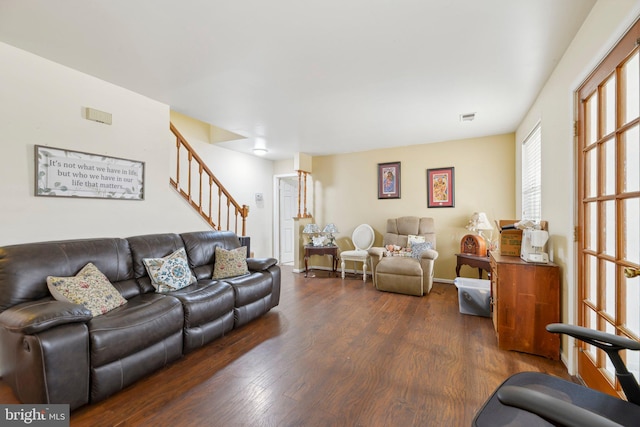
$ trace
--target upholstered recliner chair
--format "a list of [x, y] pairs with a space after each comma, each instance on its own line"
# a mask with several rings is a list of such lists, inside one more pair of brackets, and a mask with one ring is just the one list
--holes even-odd
[[[434, 218], [407, 216], [387, 220], [386, 231], [383, 238], [383, 247], [374, 247], [369, 250], [372, 266], [373, 280], [376, 288], [383, 291], [420, 296], [430, 293], [433, 282], [433, 270], [434, 262], [437, 258]], [[405, 248], [412, 246], [414, 250], [409, 255], [406, 250], [401, 256], [388, 256], [386, 245], [394, 245], [398, 247]]]

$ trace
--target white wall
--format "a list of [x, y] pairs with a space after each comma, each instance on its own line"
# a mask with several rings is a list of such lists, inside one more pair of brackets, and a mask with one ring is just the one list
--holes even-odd
[[[172, 122], [181, 134], [194, 149], [239, 204], [249, 206], [249, 215], [247, 219], [246, 234], [251, 237], [251, 249], [255, 257], [271, 257], [273, 252], [273, 184], [274, 162], [253, 155], [249, 155], [223, 148], [210, 143], [210, 125], [179, 113], [172, 111], [170, 115]], [[256, 203], [255, 193], [262, 193], [264, 202]], [[238, 233], [241, 234], [240, 223]]]
[[[574, 110], [574, 92], [640, 14], [640, 0], [599, 0], [596, 4], [526, 116], [516, 131], [516, 159], [521, 158], [521, 143], [540, 119], [542, 128], [542, 218], [549, 221], [550, 236], [550, 248], [554, 262], [561, 266], [563, 279], [562, 298], [563, 303], [562, 312], [564, 322], [577, 323], [576, 300], [575, 244], [573, 240], [573, 229], [576, 224], [575, 203], [575, 177], [573, 123], [576, 117]], [[565, 338], [563, 342], [563, 357], [571, 373], [575, 372], [575, 356], [567, 350], [573, 350], [573, 345]], [[520, 188], [521, 166], [518, 159], [516, 177], [519, 181], [516, 188]], [[516, 212], [521, 212], [521, 202], [518, 195]]]
[[[168, 128], [170, 115], [169, 106], [7, 45], [0, 42], [0, 140], [2, 144], [2, 166], [0, 170], [0, 193], [4, 199], [0, 211], [0, 245], [49, 240], [115, 236], [122, 237], [151, 233], [207, 230], [208, 226], [177, 194], [169, 185], [170, 152], [174, 143]], [[34, 197], [34, 145], [43, 145], [141, 161], [145, 161], [145, 197], [144, 201]], [[113, 114], [113, 125], [107, 125], [83, 119], [83, 107], [91, 107]], [[259, 255], [270, 255], [271, 242], [270, 231], [252, 237], [252, 248]], [[231, 160], [228, 167], [240, 170], [244, 167]], [[252, 209], [250, 215], [259, 216], [260, 209]], [[263, 222], [269, 223], [270, 218], [257, 224], [259, 230], [263, 229]], [[269, 186], [264, 194], [272, 194]], [[268, 174], [267, 184], [272, 181]]]

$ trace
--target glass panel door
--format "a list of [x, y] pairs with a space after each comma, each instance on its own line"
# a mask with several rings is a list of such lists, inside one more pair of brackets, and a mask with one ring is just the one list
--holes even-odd
[[[578, 312], [580, 325], [638, 340], [640, 336], [640, 276], [630, 277], [640, 266], [640, 55], [637, 41], [640, 36], [640, 21], [634, 26], [578, 90], [578, 133], [576, 153], [578, 157], [577, 198], [578, 214]], [[614, 370], [603, 351], [582, 342], [578, 358], [578, 373], [589, 386], [614, 395], [623, 395], [616, 380]], [[624, 354], [628, 368], [638, 377], [640, 370], [640, 355]]]

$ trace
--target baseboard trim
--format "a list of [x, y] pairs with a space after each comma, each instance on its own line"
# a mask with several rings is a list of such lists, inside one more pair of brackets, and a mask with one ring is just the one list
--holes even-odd
[[[329, 267], [320, 266], [316, 267], [314, 266], [313, 268], [309, 268], [309, 271], [314, 270], [318, 270], [331, 271], [333, 270]], [[293, 273], [304, 273], [305, 271], [306, 270], [302, 269], [293, 268]], [[339, 267], [336, 271], [339, 273], [341, 271]], [[344, 270], [347, 272], [348, 272], [348, 270]]]
[[[435, 282], [449, 284], [454, 285], [454, 279], [444, 279], [435, 277], [433, 280]], [[357, 274], [362, 275], [362, 270], [349, 269], [345, 269], [345, 274]], [[331, 271], [331, 268], [327, 267], [319, 266], [317, 267], [313, 267], [313, 270], [318, 270]], [[294, 268], [292, 273], [303, 273], [306, 271], [303, 269], [298, 269]], [[367, 276], [369, 277], [371, 276], [370, 271], [367, 271]], [[339, 267], [336, 272], [341, 273], [341, 269]]]

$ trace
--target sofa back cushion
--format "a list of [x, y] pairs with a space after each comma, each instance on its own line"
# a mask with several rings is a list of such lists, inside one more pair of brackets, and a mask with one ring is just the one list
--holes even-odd
[[387, 220], [386, 232], [383, 238], [383, 245], [396, 245], [402, 247], [408, 247], [408, 235], [425, 236], [425, 242], [430, 243], [432, 249], [436, 249], [436, 235], [434, 222], [433, 218], [425, 217], [420, 218], [415, 216], [406, 216]]
[[215, 259], [215, 248], [218, 247], [228, 250], [232, 250], [241, 247], [239, 238], [236, 234], [230, 231], [202, 231], [200, 232], [194, 232], [184, 233], [180, 235], [184, 244], [191, 267], [195, 274], [197, 279], [212, 279]]
[[141, 288], [144, 293], [157, 291], [152, 284], [143, 261], [143, 259], [152, 258], [162, 258], [171, 254], [179, 249], [184, 248], [182, 240], [178, 234], [170, 233], [155, 234], [135, 236], [127, 238], [131, 251], [133, 263], [133, 269], [135, 276]]
[[50, 296], [46, 280], [47, 276], [74, 276], [86, 265], [91, 262], [99, 269], [125, 298], [129, 298], [139, 293], [139, 289], [134, 279], [131, 255], [127, 241], [119, 238], [101, 238], [20, 244], [0, 248], [0, 311], [21, 303], [36, 300]]

